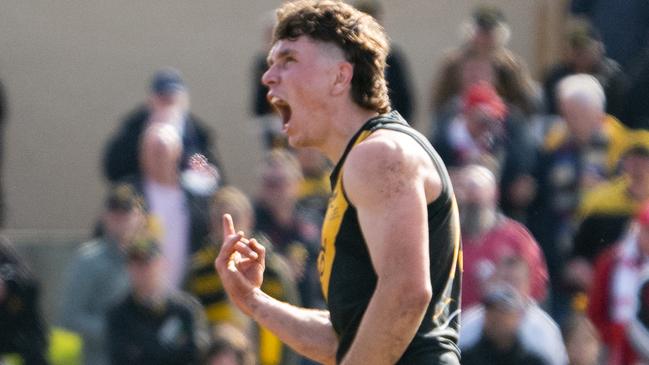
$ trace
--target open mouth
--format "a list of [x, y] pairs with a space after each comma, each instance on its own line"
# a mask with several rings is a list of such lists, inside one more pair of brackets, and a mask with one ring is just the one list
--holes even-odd
[[275, 109], [281, 117], [284, 128], [285, 128], [289, 122], [291, 115], [291, 108], [287, 102], [277, 97], [273, 96], [269, 98], [271, 104]]

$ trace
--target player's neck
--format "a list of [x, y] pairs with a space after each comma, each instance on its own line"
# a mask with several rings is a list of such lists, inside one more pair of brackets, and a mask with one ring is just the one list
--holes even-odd
[[353, 103], [343, 108], [339, 108], [332, 114], [331, 123], [332, 128], [330, 136], [322, 147], [321, 150], [332, 163], [338, 163], [351, 139], [362, 126], [370, 119], [378, 115], [376, 111], [365, 109], [360, 107]]

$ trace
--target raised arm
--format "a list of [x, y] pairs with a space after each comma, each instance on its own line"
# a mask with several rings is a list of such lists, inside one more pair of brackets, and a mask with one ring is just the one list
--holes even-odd
[[248, 239], [244, 237], [244, 233], [235, 231], [230, 215], [226, 214], [223, 218], [224, 243], [215, 262], [216, 269], [230, 298], [241, 310], [260, 324], [274, 333], [285, 343], [301, 354], [324, 364], [335, 364], [335, 355], [338, 343], [327, 311], [299, 308], [277, 300], [262, 292], [260, 288], [263, 278], [263, 273], [265, 266], [265, 248], [254, 239]]
[[378, 278], [376, 288], [363, 318], [354, 342], [342, 364], [395, 364], [412, 340], [422, 320], [431, 299], [432, 293], [430, 278], [427, 218], [427, 200], [439, 195], [439, 178], [434, 169], [428, 169], [432, 163], [419, 147], [405, 135], [395, 135], [396, 132], [379, 131], [355, 148], [349, 156], [343, 174], [344, 188], [351, 202], [357, 209], [359, 221]]

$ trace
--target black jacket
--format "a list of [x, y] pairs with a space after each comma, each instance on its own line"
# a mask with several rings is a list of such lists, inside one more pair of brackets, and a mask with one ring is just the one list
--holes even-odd
[[[130, 175], [135, 175], [140, 172], [138, 156], [139, 143], [149, 118], [149, 112], [146, 106], [141, 106], [125, 118], [119, 130], [107, 143], [103, 157], [103, 174], [109, 181], [114, 182]], [[213, 164], [218, 168], [223, 181], [223, 173], [221, 165], [207, 130], [202, 123], [191, 113], [187, 117], [183, 138], [183, 155], [180, 168], [186, 167], [190, 156], [196, 153], [202, 154]]]

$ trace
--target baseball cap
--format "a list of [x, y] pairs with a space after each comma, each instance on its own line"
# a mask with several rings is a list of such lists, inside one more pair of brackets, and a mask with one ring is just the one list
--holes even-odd
[[165, 68], [160, 70], [156, 71], [152, 79], [151, 86], [151, 91], [159, 95], [166, 95], [187, 90], [184, 82], [179, 71], [173, 68]]
[[132, 209], [143, 209], [143, 198], [136, 190], [132, 184], [126, 183], [118, 183], [110, 188], [105, 204], [106, 208], [109, 210], [116, 210], [129, 211]]
[[479, 106], [484, 107], [492, 118], [502, 121], [505, 117], [507, 112], [507, 108], [501, 97], [498, 94], [495, 88], [487, 82], [481, 82], [471, 86], [466, 92], [463, 98], [463, 102], [464, 112], [467, 112], [473, 108]]
[[489, 31], [506, 22], [505, 17], [501, 9], [495, 6], [487, 5], [481, 5], [476, 8], [473, 13], [472, 16], [474, 23], [479, 27], [485, 30]]
[[524, 309], [525, 305], [525, 302], [521, 294], [513, 287], [507, 284], [495, 284], [487, 289], [482, 298], [482, 302], [486, 308], [498, 308], [510, 311], [518, 311]]
[[160, 245], [156, 239], [152, 235], [147, 232], [144, 232], [136, 237], [126, 249], [126, 255], [129, 261], [136, 261], [145, 262], [157, 257], [162, 253]]

